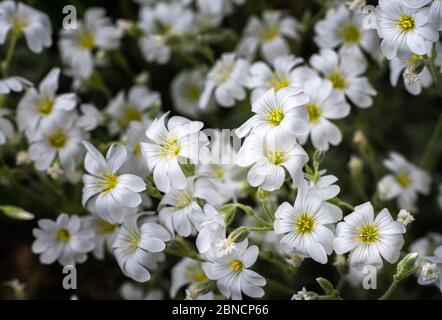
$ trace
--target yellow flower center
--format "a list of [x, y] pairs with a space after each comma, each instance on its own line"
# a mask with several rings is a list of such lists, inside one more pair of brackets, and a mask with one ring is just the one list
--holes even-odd
[[187, 269], [187, 278], [190, 282], [197, 283], [202, 282], [208, 280], [208, 278], [202, 269], [198, 266], [191, 264], [193, 265], [189, 265]]
[[280, 33], [280, 29], [278, 25], [272, 24], [268, 24], [270, 25], [263, 26], [259, 32], [259, 35], [262, 41], [267, 42], [269, 42], [273, 40], [278, 37]]
[[238, 271], [242, 269], [243, 267], [243, 262], [238, 259], [233, 259], [231, 262], [230, 266], [231, 270], [236, 271]]
[[190, 205], [193, 201], [193, 199], [189, 192], [186, 190], [181, 192], [177, 199], [176, 206], [176, 208], [181, 209], [186, 207]]
[[163, 144], [162, 145], [160, 151], [160, 156], [163, 158], [174, 158], [178, 156], [180, 152], [181, 148], [179, 141], [177, 138], [172, 138], [168, 140]]
[[366, 244], [371, 244], [379, 240], [380, 236], [379, 231], [380, 231], [378, 226], [371, 224], [364, 224], [356, 228], [356, 230], [359, 234], [359, 235], [356, 239], [357, 242], [363, 242]]
[[346, 86], [346, 81], [344, 76], [338, 71], [331, 73], [328, 77], [328, 78], [332, 83], [333, 87], [336, 89], [344, 89]]
[[283, 163], [284, 161], [285, 153], [283, 152], [275, 152], [268, 150], [267, 150], [266, 154], [266, 158], [267, 158], [269, 162], [275, 165], [279, 165]]
[[283, 109], [277, 108], [276, 109], [272, 109], [272, 110], [268, 112], [267, 117], [268, 120], [272, 125], [277, 126], [279, 125], [284, 118], [284, 113]]
[[95, 43], [95, 35], [90, 32], [84, 32], [84, 33], [80, 35], [78, 44], [81, 49], [87, 50], [92, 49]]
[[407, 60], [408, 65], [409, 64], [410, 65], [417, 61], [418, 60], [422, 59], [423, 57], [422, 55], [414, 54]]
[[345, 43], [352, 44], [357, 43], [360, 41], [361, 37], [361, 33], [358, 27], [353, 24], [346, 24], [342, 29], [342, 36]]
[[309, 117], [309, 122], [312, 123], [316, 123], [320, 119], [322, 112], [321, 108], [319, 105], [312, 103], [310, 103], [306, 106]]
[[18, 35], [22, 35], [24, 31], [28, 26], [29, 24], [24, 17], [21, 17], [19, 16], [13, 19], [12, 18], [11, 24], [12, 30]]
[[65, 146], [68, 139], [67, 138], [65, 134], [62, 130], [60, 130], [53, 132], [48, 138], [48, 142], [53, 148], [57, 149], [61, 149]]
[[49, 98], [44, 98], [38, 107], [38, 112], [42, 115], [46, 116], [50, 114], [52, 111], [54, 103], [53, 99]]
[[285, 75], [278, 73], [274, 73], [268, 82], [269, 86], [275, 89], [275, 91], [277, 91], [283, 88], [287, 87], [291, 84], [291, 80]]
[[67, 241], [70, 239], [70, 234], [68, 230], [64, 228], [57, 230], [57, 234], [56, 236], [57, 240], [66, 242]]
[[142, 144], [138, 143], [134, 146], [133, 153], [133, 155], [137, 157], [139, 157], [141, 154], [141, 145]]
[[295, 222], [295, 229], [300, 233], [304, 235], [311, 233], [314, 227], [315, 223], [313, 216], [307, 213], [302, 213], [297, 219]]
[[118, 227], [118, 225], [116, 224], [112, 224], [104, 220], [101, 220], [101, 219], [96, 222], [95, 227], [99, 234], [105, 235], [114, 232]]
[[103, 173], [102, 175], [101, 173], [101, 178], [98, 183], [102, 190], [101, 193], [104, 194], [111, 192], [117, 185], [118, 183], [118, 176], [111, 173]]
[[407, 32], [414, 29], [415, 25], [414, 18], [410, 16], [404, 15], [402, 15], [399, 20], [397, 24], [397, 25], [403, 32]]
[[214, 164], [213, 166], [212, 164], [212, 175], [216, 178], [220, 180], [224, 180], [225, 176], [225, 172], [223, 168], [219, 165]]
[[139, 109], [136, 108], [132, 106], [125, 106], [122, 110], [122, 115], [121, 122], [124, 127], [126, 127], [133, 121], [141, 122], [142, 120], [142, 114]]
[[200, 97], [201, 93], [200, 87], [194, 84], [190, 85], [188, 85], [184, 93], [184, 97], [185, 96], [187, 100], [192, 101], [198, 101]]
[[405, 189], [409, 187], [411, 183], [409, 176], [405, 173], [400, 173], [395, 176], [395, 178], [396, 182], [403, 188]]

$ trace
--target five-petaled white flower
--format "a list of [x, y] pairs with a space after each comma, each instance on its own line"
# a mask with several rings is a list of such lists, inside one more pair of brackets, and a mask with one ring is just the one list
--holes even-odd
[[250, 184], [255, 187], [260, 186], [265, 190], [270, 191], [274, 191], [280, 188], [284, 183], [286, 176], [286, 169], [295, 186], [301, 185], [304, 175], [302, 169], [304, 164], [308, 162], [308, 155], [300, 145], [296, 143], [296, 138], [290, 136], [281, 138], [275, 141], [269, 141], [261, 135], [255, 134], [250, 136], [246, 139], [237, 156], [237, 164], [242, 167], [248, 167], [253, 165], [248, 172], [247, 179]]
[[341, 54], [339, 56], [335, 51], [328, 49], [322, 49], [319, 54], [314, 54], [310, 59], [310, 64], [321, 73], [323, 77], [331, 82], [334, 89], [344, 93], [349, 98], [352, 103], [361, 108], [367, 108], [371, 106], [373, 102], [372, 97], [376, 95], [376, 91], [369, 82], [367, 78], [362, 75], [366, 69], [366, 64], [361, 62], [363, 61], [356, 56], [345, 56]]
[[236, 100], [243, 100], [246, 96], [245, 86], [246, 86], [248, 79], [248, 74], [249, 64], [247, 60], [241, 58], [237, 58], [234, 53], [224, 53], [209, 72], [207, 78], [204, 88], [199, 101], [199, 107], [202, 109], [206, 109], [209, 105], [213, 93], [217, 104], [223, 107], [233, 107]]
[[[411, 67], [417, 61], [424, 58], [424, 56], [413, 54], [408, 60], [404, 60], [397, 58], [392, 59], [389, 64], [390, 66], [390, 82], [392, 86], [396, 86], [404, 71]], [[416, 80], [409, 83], [404, 82], [406, 90], [413, 95], [419, 95], [423, 89], [430, 87], [433, 82], [432, 76], [428, 66], [424, 66], [421, 72], [415, 74]]]
[[112, 123], [110, 125], [111, 133], [119, 132], [128, 129], [131, 122], [140, 122], [146, 124], [150, 122], [147, 116], [147, 111], [160, 101], [160, 96], [158, 92], [151, 91], [147, 88], [142, 86], [134, 86], [129, 91], [126, 98], [124, 91], [119, 92], [116, 97], [110, 101], [106, 109], [106, 113], [110, 115], [113, 119]]
[[83, 205], [89, 202], [92, 207], [92, 211], [95, 212], [102, 218], [110, 223], [121, 223], [127, 213], [129, 208], [135, 208], [141, 204], [142, 200], [140, 193], [146, 189], [146, 185], [140, 177], [130, 174], [119, 174], [118, 170], [126, 160], [127, 154], [125, 147], [121, 145], [113, 145], [107, 150], [106, 160], [103, 156], [96, 148], [89, 143], [84, 141], [83, 143], [87, 151], [84, 162], [85, 169], [90, 174], [86, 174], [82, 177], [84, 183], [82, 201]]
[[78, 263], [86, 262], [87, 253], [94, 249], [94, 235], [93, 231], [85, 227], [78, 216], [70, 216], [62, 212], [55, 221], [47, 219], [39, 219], [38, 224], [39, 228], [33, 229], [33, 234], [36, 238], [32, 246], [32, 251], [37, 254], [40, 254], [40, 261], [44, 264], [51, 264], [57, 260], [63, 265], [74, 265]]
[[306, 81], [311, 78], [316, 76], [316, 73], [309, 67], [301, 65], [303, 62], [303, 58], [298, 58], [292, 55], [281, 56], [274, 59], [271, 64], [271, 67], [264, 62], [260, 61], [253, 64], [250, 69], [250, 74], [248, 86], [252, 89], [251, 99], [252, 103], [257, 100], [270, 89], [273, 88], [275, 92], [283, 88], [290, 87], [299, 88], [303, 88]]
[[59, 122], [52, 121], [44, 124], [34, 136], [28, 151], [29, 156], [35, 163], [36, 169], [42, 171], [48, 169], [55, 160], [59, 160], [63, 168], [68, 171], [73, 171], [80, 162], [81, 162], [84, 150], [81, 144], [84, 139], [84, 133], [73, 123], [62, 118]]
[[[318, 78], [315, 78], [308, 81], [304, 87], [304, 92], [310, 97], [310, 101], [306, 106], [309, 117], [309, 133], [313, 146], [317, 149], [328, 150], [329, 145], [338, 145], [342, 140], [342, 135], [338, 127], [328, 119], [341, 119], [347, 116], [350, 112], [350, 105], [346, 102], [345, 97], [341, 92], [333, 89], [332, 82]], [[299, 140], [304, 141], [308, 138], [306, 135]]]
[[403, 0], [404, 5], [411, 8], [420, 8], [425, 6], [431, 3], [428, 14], [429, 16], [429, 23], [431, 27], [438, 31], [442, 31], [442, 4], [441, 0]]
[[308, 131], [308, 115], [305, 106], [309, 101], [308, 96], [299, 88], [283, 88], [276, 92], [272, 87], [252, 105], [252, 110], [255, 114], [240, 127], [235, 132], [238, 137], [242, 138], [250, 133], [264, 135], [271, 143], [278, 143], [278, 139], [288, 136], [305, 135]]
[[381, 39], [381, 50], [384, 56], [390, 60], [396, 57], [408, 59], [413, 53], [421, 55], [431, 54], [430, 48], [432, 43], [438, 41], [439, 37], [438, 32], [429, 25], [429, 8], [418, 8], [416, 9], [407, 7], [404, 2], [397, 0], [379, 0], [379, 4], [376, 15], [377, 21], [377, 28], [378, 34]]
[[36, 53], [42, 52], [43, 48], [49, 48], [52, 44], [52, 27], [49, 19], [47, 15], [23, 3], [12, 1], [3, 1], [0, 5], [0, 44], [5, 44], [8, 35], [11, 31], [16, 38], [24, 35], [28, 46], [30, 50]]
[[404, 243], [403, 235], [405, 232], [405, 226], [400, 222], [393, 220], [388, 209], [384, 208], [375, 218], [373, 206], [368, 202], [355, 207], [355, 211], [344, 217], [344, 221], [337, 224], [336, 237], [333, 244], [335, 252], [340, 255], [351, 251], [349, 260], [350, 264], [360, 269], [367, 265], [372, 265], [379, 268], [383, 265], [382, 257], [390, 263], [395, 263], [398, 259], [400, 254], [400, 250]]
[[[192, 259], [188, 258], [183, 258], [173, 267], [171, 273], [171, 278], [170, 295], [173, 299], [177, 295], [178, 291], [184, 286], [186, 286], [186, 291], [192, 292], [198, 285], [208, 279], [201, 266], [201, 263]], [[196, 297], [198, 300], [210, 300], [213, 298], [213, 294], [214, 293], [210, 292]]]
[[83, 21], [77, 21], [77, 28], [73, 29], [62, 29], [59, 45], [63, 61], [72, 69], [72, 73], [82, 79], [86, 79], [90, 77], [93, 72], [94, 64], [93, 50], [96, 48], [104, 50], [110, 50], [117, 49], [120, 44], [120, 40], [123, 34], [120, 29], [113, 25], [108, 17], [105, 16], [105, 10], [101, 8], [90, 8], [85, 12]]
[[120, 267], [124, 274], [129, 277], [138, 282], [147, 282], [150, 278], [150, 270], [154, 269], [159, 261], [164, 260], [164, 254], [162, 253], [166, 247], [165, 243], [172, 238], [165, 228], [158, 224], [144, 220], [145, 218], [143, 214], [133, 214], [126, 217], [112, 246], [114, 251], [115, 256]]
[[187, 184], [185, 176], [178, 161], [182, 158], [187, 159], [196, 164], [200, 154], [206, 150], [203, 145], [207, 144], [207, 137], [200, 131], [203, 127], [203, 123], [199, 121], [191, 121], [183, 117], [177, 116], [171, 117], [165, 124], [168, 114], [168, 112], [159, 118], [155, 119], [146, 132], [146, 136], [150, 139], [151, 142], [145, 143], [141, 143], [141, 151], [147, 162], [150, 171], [153, 171], [153, 179], [156, 186], [161, 192], [168, 192], [173, 187], [181, 190], [185, 188]]
[[196, 240], [196, 244], [197, 248], [200, 253], [205, 253], [209, 251], [216, 244], [221, 240], [226, 238], [226, 226], [224, 216], [217, 211], [211, 204], [205, 204], [203, 212], [202, 221], [198, 227], [198, 235]]
[[408, 161], [401, 155], [395, 152], [390, 152], [390, 158], [384, 161], [384, 165], [394, 174], [388, 174], [381, 179], [378, 184], [378, 190], [380, 193], [381, 198], [388, 201], [397, 198], [397, 202], [399, 207], [409, 210], [413, 210], [416, 203], [418, 194], [428, 195], [430, 191], [431, 178], [429, 173], [417, 167]]
[[237, 245], [237, 249], [228, 255], [208, 255], [209, 262], [202, 263], [202, 268], [209, 279], [217, 281], [217, 286], [221, 293], [227, 298], [238, 300], [242, 299], [242, 293], [250, 297], [256, 298], [264, 296], [264, 292], [261, 287], [266, 284], [266, 280], [256, 272], [249, 269], [256, 261], [259, 253], [258, 247], [254, 245], [248, 247], [247, 239]]
[[195, 176], [186, 178], [186, 187], [181, 190], [172, 187], [163, 197], [159, 205], [159, 218], [161, 223], [166, 226], [171, 233], [177, 232], [180, 236], [188, 237], [192, 231], [192, 226], [198, 228], [203, 219], [203, 210], [198, 202], [204, 201], [217, 207], [222, 203], [223, 199], [216, 189], [215, 185], [208, 178], [196, 178]]
[[[75, 93], [68, 93], [56, 95], [58, 88], [60, 69], [54, 67], [39, 84], [38, 91], [34, 88], [28, 89], [18, 105], [17, 114], [17, 119], [20, 130], [24, 131], [30, 141], [41, 125], [45, 125], [51, 121], [55, 121], [59, 123], [66, 121], [73, 121], [75, 117], [69, 112], [73, 110], [77, 103], [77, 99]], [[68, 112], [70, 116], [66, 117]], [[64, 122], [65, 126], [68, 123]]]
[[269, 62], [273, 61], [276, 57], [281, 56], [288, 55], [290, 50], [289, 46], [286, 39], [295, 40], [299, 40], [299, 35], [303, 28], [293, 17], [288, 16], [284, 16], [283, 12], [279, 11], [273, 11], [269, 10], [262, 13], [262, 20], [254, 16], [248, 22], [245, 28], [243, 38], [238, 46], [238, 52], [244, 54], [249, 57], [253, 58], [259, 48], [262, 56]]
[[85, 227], [91, 229], [94, 233], [94, 239], [95, 245], [93, 253], [96, 259], [103, 260], [105, 256], [105, 252], [106, 248], [110, 253], [112, 249], [112, 245], [114, 242], [118, 233], [119, 228], [118, 224], [109, 223], [101, 218], [96, 214], [92, 214], [83, 218], [83, 223]]
[[363, 51], [372, 54], [379, 48], [378, 38], [375, 31], [363, 28], [363, 20], [364, 16], [362, 12], [357, 12], [351, 11], [344, 5], [339, 6], [328, 10], [324, 19], [318, 22], [315, 26], [315, 42], [320, 48], [339, 49], [340, 53], [353, 57], [357, 56], [365, 63], [363, 56]]
[[276, 219], [274, 223], [274, 229], [276, 234], [285, 234], [281, 239], [281, 243], [292, 249], [301, 256], [306, 257], [310, 257], [316, 261], [323, 264], [327, 263], [327, 255], [331, 254], [333, 250], [333, 244], [334, 234], [330, 227], [342, 217], [336, 215], [334, 211], [330, 210], [328, 206], [324, 205], [323, 198], [316, 188], [309, 187], [307, 182], [304, 182], [298, 190], [297, 196], [293, 207], [287, 201], [280, 205], [275, 214]]

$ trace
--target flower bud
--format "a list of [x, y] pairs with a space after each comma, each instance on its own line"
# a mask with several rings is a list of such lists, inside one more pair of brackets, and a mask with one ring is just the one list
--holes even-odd
[[243, 241], [247, 238], [250, 233], [250, 232], [247, 228], [247, 227], [242, 226], [232, 231], [229, 235], [228, 240], [232, 242], [233, 243], [238, 243]]
[[397, 269], [396, 273], [393, 277], [397, 280], [401, 280], [404, 279], [412, 274], [417, 270], [418, 266], [416, 265], [416, 261], [418, 257], [418, 253], [411, 253], [407, 255], [397, 264]]

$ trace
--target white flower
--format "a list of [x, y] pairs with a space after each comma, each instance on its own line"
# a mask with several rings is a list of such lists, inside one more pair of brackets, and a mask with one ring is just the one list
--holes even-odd
[[254, 134], [246, 139], [241, 149], [238, 154], [237, 164], [242, 167], [248, 167], [253, 165], [248, 172], [247, 177], [248, 182], [254, 187], [261, 186], [264, 190], [271, 191], [279, 189], [284, 183], [286, 176], [286, 169], [295, 186], [299, 186], [303, 180], [303, 173], [302, 169], [304, 164], [308, 162], [308, 155], [300, 145], [296, 143], [296, 139], [292, 137], [276, 140], [275, 143], [267, 141], [260, 134]]
[[77, 21], [77, 28], [73, 29], [63, 29], [61, 32], [61, 37], [59, 44], [62, 59], [72, 70], [75, 75], [83, 79], [89, 78], [93, 72], [94, 62], [93, 51], [95, 48], [103, 50], [110, 50], [117, 49], [120, 44], [120, 40], [123, 35], [120, 29], [113, 25], [108, 17], [105, 16], [105, 10], [101, 8], [90, 8], [85, 12], [83, 21]]
[[427, 284], [434, 283], [438, 280], [440, 271], [436, 263], [427, 262], [422, 265], [422, 266], [420, 270], [419, 280], [418, 280], [420, 284]]
[[215, 185], [207, 178], [188, 177], [186, 180], [186, 187], [180, 190], [172, 187], [163, 197], [159, 205], [159, 218], [161, 223], [166, 226], [172, 234], [175, 230], [180, 236], [187, 237], [192, 233], [192, 225], [198, 228], [203, 218], [203, 210], [198, 202], [202, 200], [215, 206], [219, 206], [223, 200], [216, 189]]
[[123, 299], [128, 300], [161, 300], [165, 297], [164, 296], [163, 292], [159, 289], [150, 289], [146, 294], [144, 291], [141, 287], [137, 286], [130, 282], [125, 282], [120, 288], [120, 294]]
[[120, 171], [123, 173], [129, 173], [137, 175], [144, 178], [148, 175], [149, 171], [146, 161], [142, 154], [141, 149], [141, 142], [148, 142], [148, 139], [145, 134], [147, 126], [146, 126], [139, 122], [133, 121], [130, 125], [123, 140], [126, 142], [126, 146], [128, 157], [122, 167]]
[[415, 252], [419, 254], [418, 260], [419, 259], [433, 255], [434, 252], [437, 247], [442, 245], [442, 234], [433, 232], [429, 232], [427, 235], [414, 241], [410, 246], [409, 248], [409, 252]]
[[67, 113], [71, 111], [75, 108], [77, 101], [75, 93], [68, 93], [57, 95], [58, 85], [60, 73], [60, 69], [54, 67], [41, 82], [39, 86], [38, 91], [34, 88], [28, 89], [18, 105], [17, 116], [17, 120], [20, 130], [25, 131], [27, 135], [28, 139], [32, 140], [34, 134], [36, 133], [40, 126], [45, 125], [52, 121], [60, 123], [62, 121], [70, 121], [75, 118], [71, 116], [67, 116]]
[[13, 77], [3, 78], [5, 79], [0, 79], [0, 94], [4, 95], [13, 92], [20, 92], [32, 86], [32, 83], [26, 79], [18, 76], [11, 76]]
[[302, 30], [302, 26], [293, 18], [288, 16], [284, 16], [281, 11], [274, 11], [268, 10], [263, 12], [262, 16], [262, 20], [255, 16], [249, 20], [244, 30], [244, 36], [239, 45], [238, 52], [244, 54], [249, 57], [253, 58], [259, 47], [262, 56], [269, 62], [273, 61], [276, 57], [280, 56], [289, 55], [290, 49], [286, 39], [295, 40], [299, 40], [299, 34]]
[[2, 145], [6, 143], [7, 139], [8, 139], [13, 135], [14, 131], [14, 127], [11, 121], [7, 118], [5, 117], [9, 115], [9, 112], [5, 109], [0, 109], [0, 145]]
[[155, 223], [143, 221], [141, 214], [134, 214], [126, 217], [113, 244], [114, 253], [118, 263], [124, 274], [129, 277], [138, 282], [147, 282], [150, 278], [150, 270], [154, 269], [159, 261], [165, 257], [162, 253], [166, 247], [165, 242], [171, 239], [170, 234], [160, 225]]
[[248, 247], [248, 241], [246, 240], [237, 245], [237, 250], [228, 255], [220, 256], [209, 256], [209, 262], [202, 263], [202, 268], [209, 279], [217, 281], [217, 286], [221, 293], [227, 298], [238, 300], [242, 299], [242, 293], [250, 297], [255, 298], [262, 297], [265, 291], [260, 287], [266, 285], [266, 280], [257, 273], [249, 269], [256, 262], [259, 252], [258, 246], [252, 246]]
[[307, 291], [305, 287], [303, 287], [302, 290], [297, 292], [297, 294], [294, 294], [291, 300], [311, 300], [312, 298], [311, 294]]
[[151, 108], [160, 101], [159, 93], [151, 91], [147, 88], [142, 86], [133, 86], [126, 97], [124, 92], [119, 92], [116, 97], [110, 101], [106, 109], [106, 113], [110, 115], [113, 119], [113, 121], [110, 126], [111, 133], [115, 133], [127, 129], [132, 122], [141, 122], [145, 124], [151, 123], [147, 115], [148, 108]]
[[424, 55], [425, 54], [431, 54], [430, 48], [431, 43], [438, 41], [439, 35], [437, 31], [432, 29], [428, 23], [429, 17], [429, 8], [414, 9], [406, 7], [402, 1], [398, 0], [379, 0], [379, 4], [376, 15], [377, 21], [377, 29], [379, 37], [382, 39], [381, 46], [381, 50], [384, 56], [390, 60], [396, 57], [402, 58], [406, 58], [414, 54]]
[[276, 234], [284, 234], [281, 243], [294, 250], [300, 255], [304, 257], [311, 257], [316, 261], [323, 264], [327, 263], [327, 256], [332, 253], [334, 234], [330, 228], [332, 224], [338, 221], [340, 217], [336, 216], [329, 209], [329, 207], [325, 206], [320, 193], [314, 188], [309, 187], [306, 181], [298, 190], [298, 193], [293, 207], [286, 201], [279, 207], [275, 213], [274, 229]]
[[290, 136], [303, 135], [307, 134], [308, 130], [308, 115], [305, 106], [309, 101], [308, 96], [299, 88], [283, 88], [276, 92], [272, 87], [252, 105], [252, 110], [255, 114], [240, 127], [235, 132], [238, 137], [243, 138], [249, 133], [265, 135], [268, 140], [273, 143], [277, 143], [279, 138]]
[[156, 186], [161, 192], [168, 192], [171, 187], [182, 190], [186, 187], [186, 179], [178, 160], [183, 158], [191, 161], [197, 164], [199, 156], [204, 149], [201, 144], [207, 144], [207, 137], [200, 131], [203, 127], [203, 123], [198, 121], [191, 121], [183, 117], [177, 116], [172, 117], [165, 123], [168, 113], [167, 113], [155, 120], [146, 132], [146, 136], [150, 139], [151, 142], [141, 144], [142, 153], [146, 160], [150, 171], [153, 171], [153, 179]]
[[94, 234], [91, 230], [84, 227], [81, 220], [78, 216], [72, 216], [62, 213], [57, 217], [56, 221], [45, 219], [39, 219], [38, 224], [39, 228], [33, 229], [33, 234], [36, 238], [32, 246], [32, 251], [37, 254], [40, 254], [40, 262], [44, 264], [51, 264], [57, 260], [63, 265], [74, 265], [77, 263], [82, 263], [86, 261], [87, 257], [87, 253], [94, 249]]
[[377, 36], [375, 30], [364, 29], [362, 24], [364, 16], [362, 12], [356, 12], [350, 11], [345, 5], [341, 5], [336, 8], [332, 8], [328, 10], [324, 19], [318, 22], [315, 26], [315, 43], [321, 48], [335, 49], [339, 47], [339, 52], [344, 55], [357, 56], [364, 61], [363, 55], [363, 51], [371, 54], [375, 52], [379, 46]]
[[103, 260], [105, 256], [105, 249], [112, 251], [112, 245], [114, 242], [118, 233], [119, 228], [118, 224], [113, 224], [106, 221], [102, 219], [96, 214], [92, 214], [88, 216], [83, 218], [83, 222], [86, 228], [90, 228], [94, 232], [95, 236], [94, 239], [95, 245], [93, 253], [95, 257], [100, 260]]
[[61, 163], [62, 167], [67, 171], [73, 171], [81, 161], [84, 153], [84, 150], [81, 144], [84, 138], [84, 134], [78, 127], [62, 118], [56, 122], [48, 122], [41, 126], [39, 130], [33, 138], [33, 139], [28, 150], [29, 158], [34, 161], [37, 170], [43, 171], [49, 168], [54, 161], [58, 159]]
[[214, 27], [219, 25], [224, 17], [225, 16], [232, 13], [235, 5], [240, 5], [244, 4], [247, 0], [197, 0], [196, 3], [199, 13], [198, 20], [203, 26], [208, 25]]
[[442, 31], [442, 2], [439, 0], [403, 0], [404, 5], [407, 7], [416, 9], [421, 8], [431, 3], [428, 13], [428, 20], [431, 27], [438, 31]]
[[343, 213], [340, 207], [325, 201], [335, 198], [340, 192], [340, 186], [333, 184], [339, 179], [332, 175], [322, 175], [326, 172], [320, 172], [321, 174], [316, 181], [310, 180], [309, 186], [314, 188], [318, 191], [320, 196], [324, 202], [323, 201], [323, 206], [326, 206], [331, 213], [335, 218], [337, 220], [341, 220]]
[[25, 151], [22, 150], [17, 153], [16, 160], [16, 164], [17, 166], [30, 164], [33, 161], [29, 158], [29, 154]]
[[[202, 268], [200, 262], [193, 260], [189, 258], [183, 258], [172, 268], [171, 272], [171, 276], [170, 297], [175, 298], [179, 290], [184, 286], [186, 286], [186, 291], [191, 291], [195, 289], [197, 285], [209, 279], [207, 277]], [[197, 299], [202, 300], [210, 300], [213, 296], [212, 292], [206, 294], [197, 296]]]
[[337, 254], [343, 254], [350, 251], [349, 263], [361, 270], [366, 265], [372, 265], [376, 267], [382, 267], [383, 263], [381, 256], [390, 263], [395, 263], [398, 259], [400, 254], [400, 250], [404, 243], [402, 234], [406, 232], [405, 227], [402, 223], [393, 220], [388, 209], [383, 209], [375, 218], [373, 207], [370, 202], [355, 207], [355, 211], [345, 217], [343, 222], [338, 223], [336, 231], [336, 238], [334, 241], [334, 249]]
[[248, 74], [249, 64], [245, 59], [237, 58], [234, 53], [224, 53], [216, 62], [215, 64], [208, 74], [204, 88], [199, 101], [199, 107], [202, 109], [206, 109], [209, 105], [213, 93], [217, 104], [223, 107], [233, 107], [236, 101], [243, 100], [246, 96], [245, 86], [246, 86], [248, 79]]
[[50, 21], [47, 15], [23, 3], [17, 3], [14, 1], [3, 1], [0, 5], [0, 44], [5, 44], [8, 33], [13, 32], [17, 37], [24, 35], [28, 46], [30, 50], [36, 53], [42, 52], [43, 48], [49, 48], [52, 44], [52, 29]]
[[[195, 69], [188, 71], [184, 71], [178, 74], [173, 80], [171, 86], [171, 91], [173, 103], [175, 110], [186, 116], [192, 117], [196, 117], [200, 114], [201, 110], [199, 107], [199, 103], [205, 84], [205, 74], [199, 69]], [[215, 105], [213, 99], [210, 99], [209, 104], [205, 110], [208, 111], [214, 109]]]
[[196, 240], [196, 244], [197, 248], [200, 253], [205, 253], [209, 251], [213, 246], [218, 244], [219, 240], [226, 239], [226, 226], [224, 216], [219, 213], [212, 205], [206, 204], [204, 207], [202, 221], [198, 227], [199, 232]]
[[60, 166], [59, 162], [55, 161], [50, 167], [46, 169], [46, 173], [53, 179], [55, 180], [64, 173], [64, 171]]
[[310, 59], [310, 64], [321, 73], [323, 77], [331, 82], [334, 89], [343, 92], [350, 101], [358, 107], [363, 108], [367, 108], [371, 106], [373, 102], [372, 97], [376, 95], [376, 90], [372, 87], [367, 78], [362, 76], [366, 69], [366, 64], [361, 61], [357, 56], [347, 56], [339, 55], [331, 49], [322, 49], [319, 54], [313, 55]]
[[415, 219], [412, 214], [408, 211], [402, 208], [398, 214], [397, 221], [398, 221], [404, 224], [404, 226], [406, 226], [415, 220]]
[[170, 60], [171, 54], [171, 48], [167, 42], [169, 37], [178, 36], [192, 31], [194, 16], [193, 12], [178, 2], [167, 3], [159, 2], [153, 7], [143, 7], [140, 12], [140, 20], [138, 24], [144, 35], [139, 40], [139, 45], [145, 59], [149, 62], [156, 62], [160, 64], [165, 64]]
[[[423, 56], [417, 55], [413, 55], [412, 57], [406, 60], [402, 60], [398, 58], [394, 58], [389, 62], [390, 68], [390, 82], [395, 88], [401, 75], [401, 74], [410, 68], [414, 62], [418, 60], [423, 58]], [[411, 94], [415, 95], [419, 95], [422, 91], [422, 89], [430, 87], [433, 81], [430, 71], [426, 65], [422, 70], [417, 76], [416, 81], [407, 84], [404, 79], [405, 89]]]
[[81, 104], [80, 107], [82, 114], [78, 119], [77, 121], [77, 125], [82, 128], [86, 131], [92, 131], [100, 125], [104, 120], [104, 116], [94, 105], [90, 104]]
[[388, 174], [381, 179], [378, 184], [378, 188], [381, 198], [388, 201], [397, 197], [397, 202], [399, 207], [409, 210], [413, 209], [416, 203], [418, 194], [428, 195], [430, 191], [431, 178], [428, 173], [409, 162], [401, 155], [395, 152], [390, 152], [390, 158], [384, 161], [384, 166], [388, 168], [394, 174]]
[[122, 223], [128, 208], [135, 208], [142, 203], [142, 199], [139, 193], [146, 189], [146, 185], [140, 177], [130, 174], [125, 174], [119, 175], [118, 170], [126, 159], [127, 153], [125, 147], [120, 145], [113, 145], [107, 150], [106, 160], [103, 156], [96, 148], [87, 142], [83, 142], [87, 152], [84, 162], [85, 169], [90, 174], [86, 174], [82, 177], [84, 183], [82, 201], [83, 205], [91, 201], [92, 212], [97, 212], [100, 217], [110, 223]]
[[273, 88], [276, 92], [281, 89], [287, 87], [292, 87], [296, 88], [303, 87], [305, 82], [316, 75], [314, 71], [308, 67], [299, 65], [303, 63], [303, 59], [291, 55], [286, 56], [281, 56], [274, 59], [271, 64], [272, 68], [264, 62], [260, 61], [253, 64], [250, 69], [250, 77], [248, 86], [252, 89], [251, 99], [252, 103], [257, 100], [270, 89]]
[[[350, 112], [350, 105], [346, 102], [345, 97], [341, 92], [333, 89], [332, 82], [318, 78], [315, 78], [310, 80], [305, 84], [304, 91], [310, 98], [310, 100], [306, 107], [309, 117], [309, 134], [313, 145], [315, 149], [328, 150], [330, 144], [336, 146], [342, 141], [342, 134], [337, 126], [328, 119], [341, 119], [347, 116]], [[301, 138], [301, 142], [306, 140], [307, 136]]]

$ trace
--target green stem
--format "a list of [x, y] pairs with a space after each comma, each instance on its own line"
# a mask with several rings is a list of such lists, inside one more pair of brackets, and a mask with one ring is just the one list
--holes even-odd
[[385, 300], [389, 299], [389, 298], [392, 294], [396, 288], [400, 281], [401, 280], [394, 279], [393, 281], [387, 290], [378, 300]]
[[342, 200], [337, 197], [334, 198], [327, 201], [338, 206], [347, 208], [348, 209], [352, 211], [354, 211], [354, 207], [350, 204]]
[[261, 232], [273, 230], [273, 227], [271, 226], [267, 226], [265, 227], [248, 227], [247, 229], [250, 231], [254, 231]]
[[15, 49], [18, 37], [16, 33], [15, 32], [11, 32], [11, 36], [10, 37], [8, 46], [5, 59], [2, 61], [1, 66], [2, 74], [5, 79], [8, 75], [9, 66], [13, 56]]
[[428, 143], [420, 164], [421, 167], [430, 171], [434, 162], [434, 157], [432, 158], [434, 151], [435, 148], [438, 144], [442, 135], [442, 114], [440, 114], [438, 121], [434, 129], [431, 137]]

